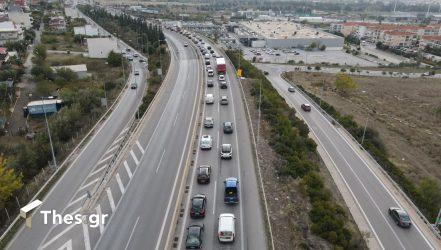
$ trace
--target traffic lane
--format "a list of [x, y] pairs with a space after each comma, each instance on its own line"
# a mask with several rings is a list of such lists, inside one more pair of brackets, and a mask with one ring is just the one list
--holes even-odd
[[306, 121], [324, 144], [325, 149], [330, 153], [332, 158], [337, 161], [337, 166], [345, 177], [344, 178], [355, 195], [361, 207], [377, 236], [386, 249], [390, 247], [395, 248], [398, 246], [402, 248], [421, 249], [425, 248], [429, 249], [431, 248], [415, 226], [407, 230], [404, 230], [395, 225], [387, 213], [387, 209], [392, 206], [396, 206], [401, 207], [394, 198], [357, 154], [330, 123], [327, 119], [320, 114], [318, 110], [314, 109], [311, 113], [306, 114], [299, 110], [299, 106], [303, 103], [309, 102], [301, 94], [287, 95], [286, 90], [289, 84], [278, 76], [269, 76], [270, 81], [275, 83], [279, 92], [288, 99], [295, 102], [293, 103], [295, 108], [302, 113]]
[[43, 217], [38, 211], [49, 211], [51, 210], [62, 211], [76, 191], [98, 161], [109, 145], [124, 127], [128, 121], [133, 112], [130, 112], [135, 102], [134, 93], [127, 88], [122, 95], [120, 100], [116, 105], [109, 118], [106, 119], [101, 127], [86, 145], [65, 173], [46, 196], [41, 206], [36, 211], [33, 216], [33, 226], [32, 230], [28, 229], [23, 226], [7, 248], [14, 249], [25, 249], [41, 243], [53, 225], [44, 225]]
[[[139, 244], [145, 247], [148, 242], [151, 244], [156, 244], [156, 238], [159, 231], [157, 227], [163, 216], [152, 216], [152, 214], [162, 214], [165, 208], [163, 203], [169, 201], [162, 194], [169, 193], [166, 189], [172, 187], [171, 183], [166, 183], [173, 180], [179, 165], [175, 156], [179, 155], [175, 153], [168, 157], [164, 157], [164, 163], [167, 167], [165, 172], [159, 171], [157, 176], [152, 175], [152, 167], [149, 172], [143, 173], [144, 166], [150, 163], [148, 154], [144, 155], [141, 164], [140, 172], [136, 176], [144, 176], [140, 178], [148, 178], [145, 182], [134, 178], [133, 182], [137, 183], [137, 188], [133, 191], [129, 191], [123, 199], [122, 206], [117, 210], [116, 215], [118, 215], [118, 211], [122, 211], [127, 214], [140, 216], [139, 223], [137, 228], [141, 229], [149, 235], [147, 243], [142, 241], [146, 239], [145, 237], [141, 239], [136, 238], [132, 238], [131, 247]], [[175, 135], [163, 130], [164, 133], [172, 136], [170, 139], [170, 147], [174, 147], [181, 152], [184, 147], [178, 140], [181, 138], [186, 139], [182, 136]], [[187, 105], [180, 105], [176, 103], [175, 107], [188, 107], [183, 114], [183, 119], [178, 120], [188, 125], [178, 125], [182, 127], [187, 127], [191, 123], [185, 119], [191, 119], [191, 114], [187, 113], [193, 110]], [[104, 244], [113, 241], [104, 237], [103, 236], [102, 243], [99, 247], [104, 249], [108, 246], [113, 248], [114, 244]], [[176, 98], [176, 100], [186, 103], [193, 104], [196, 98]], [[113, 220], [109, 223], [114, 223], [119, 226], [128, 218], [120, 215], [121, 221]], [[145, 211], [146, 206], [149, 213], [145, 214], [148, 218], [138, 215]], [[126, 200], [130, 201], [138, 199], [138, 204], [135, 204], [123, 201]], [[127, 235], [130, 225], [127, 225], [124, 230]], [[183, 132], [179, 129], [173, 131], [182, 135]], [[142, 207], [139, 203], [147, 201], [150, 201]], [[190, 78], [188, 82], [199, 82], [195, 79]], [[192, 72], [191, 76], [196, 76], [198, 72]], [[147, 193], [139, 192], [139, 190], [147, 190]], [[189, 93], [198, 93], [190, 89]], [[195, 71], [199, 67], [191, 67]], [[161, 131], [160, 139], [164, 136]], [[155, 155], [161, 155], [157, 151]], [[133, 184], [128, 188], [134, 188]], [[139, 197], [146, 197], [140, 200]], [[149, 220], [155, 220], [150, 223]], [[179, 93], [177, 96], [181, 96]], [[153, 204], [151, 201], [155, 201]]]
[[[229, 88], [231, 88], [233, 97], [235, 102], [234, 109], [236, 123], [235, 128], [235, 133], [237, 133], [239, 145], [241, 151], [240, 160], [242, 185], [241, 186], [243, 194], [247, 195], [241, 195], [244, 212], [244, 219], [242, 222], [245, 230], [244, 234], [245, 245], [250, 249], [267, 249], [266, 234], [266, 229], [264, 223], [264, 215], [262, 209], [261, 201], [256, 174], [255, 157], [252, 151], [252, 144], [247, 116], [242, 98], [243, 98], [239, 83], [236, 77], [232, 74], [228, 76], [230, 83]], [[230, 72], [235, 72], [229, 63]]]

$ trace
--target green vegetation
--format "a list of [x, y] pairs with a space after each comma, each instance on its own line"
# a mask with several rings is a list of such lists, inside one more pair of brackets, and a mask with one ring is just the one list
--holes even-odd
[[[261, 71], [256, 68], [249, 62], [241, 58], [241, 68], [245, 77], [258, 80], [261, 84], [261, 91], [262, 95], [261, 110], [264, 118], [271, 126], [270, 145], [286, 162], [281, 170], [281, 174], [291, 176], [295, 178], [301, 178], [301, 182], [304, 189], [309, 198], [312, 207], [309, 214], [312, 224], [311, 228], [313, 232], [329, 242], [334, 248], [341, 249], [354, 249], [361, 248], [361, 243], [354, 240], [351, 232], [346, 228], [345, 223], [348, 219], [342, 207], [333, 200], [331, 191], [324, 186], [324, 182], [318, 173], [317, 158], [316, 145], [314, 141], [308, 137], [309, 130], [306, 124], [295, 116], [295, 110], [289, 107], [284, 100], [272, 86]], [[237, 67], [239, 59], [238, 51], [226, 51], [227, 55]], [[254, 84], [252, 91], [252, 95], [254, 95], [257, 104], [259, 100], [259, 84]]]
[[108, 56], [107, 61], [107, 63], [113, 67], [117, 67], [122, 65], [122, 58], [121, 54], [117, 53], [116, 53], [113, 51], [111, 51]]
[[[404, 171], [397, 166], [393, 162], [389, 160], [386, 148], [379, 137], [378, 132], [371, 128], [367, 127], [365, 132], [362, 146], [369, 152], [378, 163], [405, 192], [419, 208], [429, 221], [434, 221], [441, 206], [441, 187], [439, 182], [429, 179], [424, 179], [418, 184], [412, 181], [405, 175]], [[313, 94], [305, 90], [301, 85], [296, 85], [300, 88], [312, 98], [316, 103], [320, 103], [323, 110], [324, 110], [341, 124], [358, 142], [362, 140], [364, 128], [357, 124], [351, 115], [341, 115], [334, 107]]]
[[[337, 73], [335, 83], [337, 91], [342, 95], [348, 95], [355, 90], [356, 90], [357, 86], [357, 85], [350, 76], [347, 75], [342, 73]], [[353, 68], [351, 68], [351, 72], [356, 72], [354, 71], [356, 70], [352, 71]]]
[[6, 167], [6, 162], [2, 155], [1, 157], [0, 155], [0, 206], [4, 206], [4, 203], [12, 196], [13, 192], [19, 189], [23, 186], [21, 179], [22, 177], [20, 174], [18, 175], [15, 174], [13, 169], [7, 168]]

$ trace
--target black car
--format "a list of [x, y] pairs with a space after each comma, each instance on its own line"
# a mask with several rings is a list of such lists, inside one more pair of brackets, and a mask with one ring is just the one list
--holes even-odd
[[208, 80], [207, 81], [207, 87], [213, 87], [214, 86], [213, 82], [214, 81], [210, 79]]
[[202, 236], [204, 228], [204, 226], [202, 225], [190, 225], [187, 229], [187, 235], [185, 245], [186, 245], [186, 249], [198, 249], [202, 248]]
[[220, 81], [219, 84], [221, 89], [227, 89], [228, 87], [228, 85], [226, 81]]
[[397, 225], [401, 227], [406, 228], [410, 227], [412, 224], [411, 220], [406, 211], [400, 208], [394, 207], [390, 207], [388, 210], [389, 215], [390, 215]]
[[203, 166], [199, 166], [197, 172], [197, 180], [198, 184], [206, 184], [210, 183], [211, 173], [211, 166], [209, 165], [201, 165]]
[[191, 202], [190, 217], [193, 218], [203, 218], [205, 217], [206, 197], [204, 194], [196, 194], [191, 198]]
[[233, 133], [233, 123], [231, 122], [224, 122], [223, 125], [223, 130], [225, 134], [229, 134]]

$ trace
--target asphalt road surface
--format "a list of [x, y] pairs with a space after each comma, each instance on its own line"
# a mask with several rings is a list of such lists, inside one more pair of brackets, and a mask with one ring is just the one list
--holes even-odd
[[311, 112], [305, 112], [300, 109], [300, 105], [309, 102], [304, 96], [297, 91], [294, 94], [287, 91], [290, 84], [281, 78], [282, 69], [268, 65], [258, 64], [257, 67], [265, 71], [269, 72], [268, 78], [274, 87], [290, 106], [296, 109], [308, 125], [313, 134], [318, 138], [318, 144], [322, 145], [336, 167], [339, 174], [344, 181], [362, 212], [379, 244], [381, 249], [433, 249], [439, 247], [431, 245], [418, 226], [414, 224], [410, 229], [404, 229], [397, 226], [388, 214], [388, 207], [402, 207], [394, 195], [371, 169], [369, 165], [360, 154], [360, 151], [355, 148], [342, 133], [313, 105]]
[[[214, 82], [214, 87], [205, 87], [204, 95], [209, 94], [214, 94], [214, 104], [203, 104], [201, 123], [205, 117], [214, 117], [214, 128], [205, 128], [201, 125], [198, 138], [198, 143], [203, 135], [211, 135], [213, 139], [213, 146], [211, 150], [201, 150], [198, 145], [194, 166], [190, 173], [188, 184], [189, 188], [189, 194], [186, 198], [184, 216], [177, 230], [179, 235], [178, 249], [185, 249], [185, 242], [188, 226], [196, 224], [205, 226], [202, 240], [204, 249], [266, 249], [267, 247], [264, 223], [257, 183], [250, 136], [244, 107], [239, 86], [232, 66], [228, 63], [226, 77], [228, 89], [220, 89], [217, 73], [212, 77], [206, 77]], [[220, 244], [218, 240], [218, 216], [222, 213], [232, 213], [236, 216], [235, 225], [236, 236], [233, 244]], [[234, 205], [224, 204], [224, 180], [229, 177], [236, 177], [239, 181], [239, 203]], [[205, 218], [193, 219], [189, 216], [190, 198], [196, 194], [205, 194], [207, 198], [207, 205]], [[212, 169], [210, 184], [197, 184], [197, 168], [201, 165], [211, 165]], [[220, 159], [220, 148], [222, 144], [231, 144], [233, 149], [233, 156], [231, 160]], [[224, 134], [222, 124], [227, 121], [233, 122], [234, 130], [232, 134]], [[220, 105], [221, 96], [228, 96], [228, 105]], [[215, 58], [211, 57], [210, 61], [212, 68], [216, 68]], [[221, 54], [215, 49], [217, 55]], [[208, 43], [202, 46], [208, 47]]]
[[[118, 103], [113, 107], [113, 111], [110, 116], [105, 119], [93, 136], [79, 154], [68, 169], [47, 195], [33, 217], [32, 229], [22, 227], [9, 244], [8, 248], [21, 250], [26, 249], [34, 249], [48, 240], [49, 235], [55, 230], [50, 220], [47, 225], [43, 223], [43, 217], [39, 212], [43, 210], [48, 211], [55, 210], [59, 213], [63, 212], [68, 213], [77, 212], [85, 198], [85, 193], [92, 185], [88, 186], [88, 188], [80, 189], [85, 183], [86, 178], [92, 173], [97, 175], [106, 169], [101, 167], [107, 165], [112, 155], [121, 140], [117, 140], [123, 137], [129, 122], [133, 116], [136, 109], [139, 105], [146, 87], [146, 64], [135, 61], [131, 63], [132, 65], [132, 70], [129, 77], [129, 83], [133, 82], [136, 77], [139, 87], [135, 90], [128, 87], [124, 90]], [[140, 75], [134, 77], [133, 71], [139, 71]]]

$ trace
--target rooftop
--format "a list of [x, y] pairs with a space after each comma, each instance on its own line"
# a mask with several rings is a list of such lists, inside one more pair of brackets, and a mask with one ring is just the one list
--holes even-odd
[[6, 21], [4, 22], [0, 22], [0, 32], [5, 32], [18, 31], [19, 28], [11, 21]]
[[87, 68], [86, 64], [81, 64], [77, 65], [72, 65], [58, 66], [50, 67], [54, 70], [63, 69], [69, 69], [73, 71], [74, 72], [87, 72]]
[[251, 31], [254, 35], [264, 36], [263, 37], [271, 39], [278, 39], [301, 38], [333, 38], [334, 36], [330, 34], [326, 33], [304, 26], [304, 25], [288, 21], [275, 21], [255, 22], [249, 21], [247, 22], [241, 22], [242, 25]]

